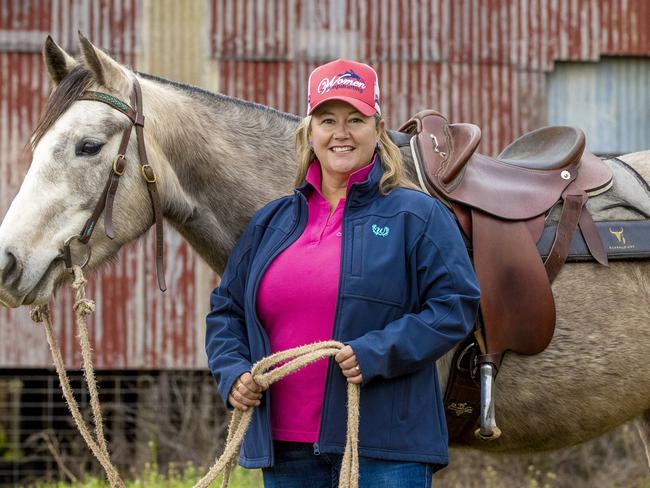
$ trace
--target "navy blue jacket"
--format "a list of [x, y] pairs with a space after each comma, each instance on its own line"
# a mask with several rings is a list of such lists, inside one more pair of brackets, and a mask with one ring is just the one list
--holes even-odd
[[[417, 190], [398, 188], [387, 195], [380, 195], [378, 184], [383, 172], [377, 161], [364, 182], [351, 185], [343, 213], [340, 281], [332, 339], [351, 345], [359, 362], [362, 374], [359, 455], [383, 459], [422, 462], [444, 465], [448, 463], [448, 445], [445, 415], [435, 361], [467, 335], [473, 327], [479, 300], [479, 288], [462, 238], [450, 212], [436, 200]], [[219, 287], [211, 294], [211, 311], [207, 317], [206, 348], [209, 366], [217, 382], [220, 396], [226, 402], [231, 387], [241, 374], [251, 370], [252, 364], [270, 354], [269, 341], [256, 313], [256, 294], [261, 277], [271, 260], [300, 236], [307, 223], [306, 193], [309, 189], [306, 183], [288, 196], [273, 201], [257, 212], [231, 253]], [[346, 433], [346, 381], [335, 361], [330, 357], [318, 441], [314, 446], [314, 452], [343, 453]], [[256, 410], [242, 446], [240, 465], [251, 468], [269, 467], [274, 463], [271, 432], [269, 390]]]

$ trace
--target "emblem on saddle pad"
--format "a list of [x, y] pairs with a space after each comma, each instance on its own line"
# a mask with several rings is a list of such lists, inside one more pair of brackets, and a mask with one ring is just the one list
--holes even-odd
[[459, 416], [473, 413], [473, 408], [465, 402], [458, 403], [454, 402], [447, 406], [447, 409]]
[[618, 242], [622, 244], [626, 244], [626, 240], [623, 234], [624, 233], [624, 229], [622, 226], [620, 230], [612, 230], [612, 228], [608, 229], [611, 234], [615, 236]]
[[618, 245], [608, 245], [608, 249], [613, 250], [619, 250], [634, 249], [636, 246], [633, 244], [628, 244], [625, 236], [624, 235], [624, 227], [620, 227], [620, 231], [614, 228], [608, 227], [608, 231], [617, 239]]
[[378, 236], [385, 237], [389, 234], [389, 227], [387, 226], [384, 227], [380, 227], [375, 224], [372, 225], [372, 230], [374, 234]]

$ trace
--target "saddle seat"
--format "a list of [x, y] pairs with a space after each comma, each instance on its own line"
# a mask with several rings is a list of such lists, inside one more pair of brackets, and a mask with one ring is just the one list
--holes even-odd
[[481, 138], [481, 130], [474, 124], [449, 124], [446, 118], [437, 112], [429, 110], [418, 113], [398, 130], [415, 136], [410, 142], [421, 186], [443, 200], [479, 209], [491, 215], [508, 220], [527, 220], [545, 214], [557, 202], [568, 185], [577, 178], [582, 165], [587, 164], [580, 173], [584, 174], [579, 186], [587, 193], [611, 184], [611, 171], [585, 149], [585, 137], [581, 130], [568, 127], [551, 127], [536, 130], [521, 137], [508, 146], [498, 157], [494, 158], [475, 152]]
[[581, 130], [573, 127], [563, 126], [553, 126], [536, 129], [521, 136], [506, 147], [496, 158], [503, 162], [525, 168], [540, 170], [554, 170], [561, 169], [578, 164], [585, 148], [585, 136]]

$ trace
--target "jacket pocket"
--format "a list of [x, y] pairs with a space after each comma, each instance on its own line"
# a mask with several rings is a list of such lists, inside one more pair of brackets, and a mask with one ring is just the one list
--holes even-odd
[[401, 220], [396, 219], [382, 218], [377, 215], [370, 218], [358, 219], [351, 223], [346, 242], [345, 257], [345, 271], [349, 279], [345, 282], [343, 291], [347, 296], [369, 300], [401, 308], [411, 281], [407, 252], [409, 245]]
[[411, 414], [410, 410], [411, 402], [411, 385], [412, 381], [410, 375], [406, 375], [408, 376], [403, 376], [399, 379], [400, 383], [398, 390], [399, 394], [397, 396], [398, 405], [397, 412], [398, 417], [400, 421], [406, 420]]
[[358, 224], [353, 226], [353, 234], [351, 242], [351, 261], [350, 272], [351, 276], [359, 277], [362, 276], [364, 240], [363, 224]]

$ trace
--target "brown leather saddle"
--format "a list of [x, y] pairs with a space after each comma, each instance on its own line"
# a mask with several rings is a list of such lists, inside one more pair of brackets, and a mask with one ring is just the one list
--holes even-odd
[[[411, 118], [399, 131], [412, 135], [410, 143], [421, 186], [450, 207], [471, 244], [472, 257], [481, 289], [482, 333], [482, 354], [480, 361], [499, 366], [503, 353], [508, 350], [523, 354], [536, 354], [545, 349], [552, 338], [556, 316], [551, 284], [565, 261], [573, 235], [579, 227], [594, 259], [607, 265], [607, 256], [594, 223], [585, 206], [589, 193], [602, 192], [611, 185], [612, 171], [598, 158], [585, 149], [585, 136], [581, 130], [570, 127], [548, 127], [529, 132], [513, 142], [494, 158], [475, 152], [482, 136], [480, 128], [472, 124], [450, 124], [444, 116], [434, 111], [422, 111]], [[554, 244], [546, 261], [542, 261], [535, 244], [543, 231], [545, 217], [554, 206], [561, 203], [563, 207]]]

